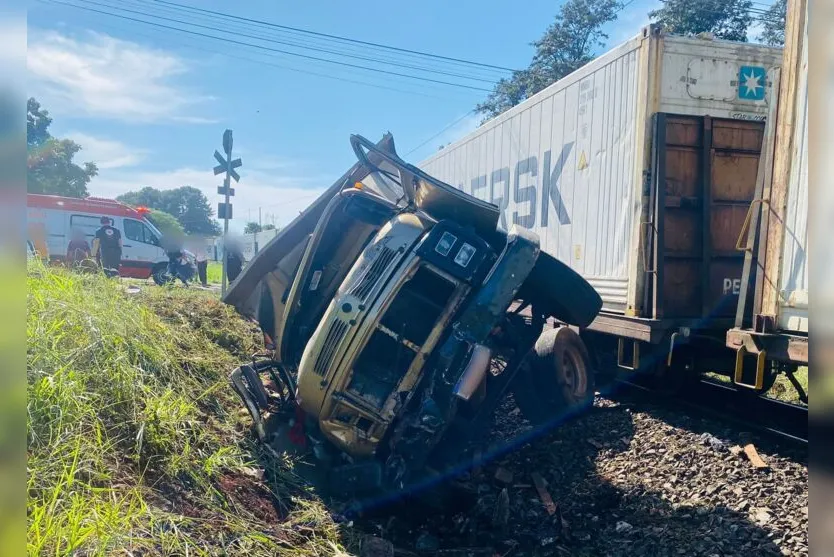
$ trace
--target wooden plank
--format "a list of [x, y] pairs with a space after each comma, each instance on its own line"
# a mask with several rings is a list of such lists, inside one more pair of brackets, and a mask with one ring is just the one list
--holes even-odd
[[534, 484], [534, 485], [545, 508], [549, 515], [554, 515], [556, 512], [556, 506], [546, 488], [546, 483], [542, 476], [536, 472], [530, 474]]
[[761, 308], [754, 308], [754, 313], [773, 316], [777, 316], [779, 301], [779, 284], [787, 195], [792, 159], [796, 104], [795, 99], [800, 76], [802, 45], [805, 24], [807, 0], [788, 0], [787, 8], [785, 40], [779, 96], [779, 105], [776, 122], [776, 141], [774, 154], [772, 180], [770, 184], [770, 190], [765, 192], [764, 199], [769, 200], [765, 238], [763, 270], [764, 276], [758, 281], [761, 286]]
[[744, 447], [744, 452], [748, 458], [755, 468], [760, 469], [765, 469], [769, 467], [764, 460], [760, 457], [756, 450], [755, 446], [753, 444], [749, 444]]

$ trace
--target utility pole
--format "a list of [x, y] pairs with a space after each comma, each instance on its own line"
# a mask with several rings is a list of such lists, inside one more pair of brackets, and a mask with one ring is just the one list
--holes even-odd
[[224, 202], [218, 204], [218, 218], [224, 219], [223, 254], [221, 288], [221, 295], [225, 295], [227, 283], [228, 243], [228, 229], [229, 221], [232, 217], [232, 206], [230, 202], [230, 197], [234, 196], [234, 189], [229, 186], [232, 178], [239, 183], [240, 176], [235, 169], [243, 165], [241, 159], [232, 159], [232, 151], [233, 143], [232, 130], [226, 129], [223, 135], [223, 148], [226, 155], [225, 159], [216, 149], [213, 155], [219, 164], [213, 168], [214, 176], [225, 172], [223, 187], [218, 187], [218, 193], [225, 196]]

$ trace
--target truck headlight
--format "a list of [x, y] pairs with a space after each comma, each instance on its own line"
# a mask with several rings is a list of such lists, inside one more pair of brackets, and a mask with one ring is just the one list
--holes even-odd
[[471, 245], [467, 243], [464, 243], [459, 250], [457, 254], [454, 259], [454, 262], [460, 266], [465, 268], [469, 263], [476, 252], [476, 248]]
[[435, 251], [444, 257], [448, 255], [458, 238], [453, 234], [449, 232], [444, 232], [440, 239], [435, 247]]

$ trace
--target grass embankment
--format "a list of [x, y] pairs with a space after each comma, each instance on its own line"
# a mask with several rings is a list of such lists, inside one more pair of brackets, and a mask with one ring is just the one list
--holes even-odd
[[[28, 401], [28, 549], [29, 555], [124, 555], [265, 555], [332, 554], [339, 545], [339, 530], [323, 506], [292, 473], [290, 463], [271, 460], [249, 441], [247, 420], [227, 382], [228, 371], [252, 353], [257, 339], [251, 327], [209, 293], [193, 289], [145, 287], [140, 294], [126, 294], [121, 283], [100, 277], [39, 268], [30, 270], [28, 282], [27, 359]], [[266, 471], [262, 481], [256, 470]]]

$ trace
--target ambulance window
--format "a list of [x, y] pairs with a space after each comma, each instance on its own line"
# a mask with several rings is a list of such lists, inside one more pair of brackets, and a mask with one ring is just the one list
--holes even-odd
[[124, 232], [127, 239], [153, 245], [159, 245], [159, 241], [150, 229], [144, 224], [142, 222], [130, 219], [124, 219]]
[[142, 223], [134, 220], [128, 219], [124, 219], [124, 229], [125, 237], [129, 240], [135, 241], [144, 242], [143, 228]]
[[101, 227], [100, 218], [102, 217], [82, 215], [71, 215], [70, 220], [70, 228], [83, 230], [86, 236], [90, 237], [94, 236], [96, 231]]

